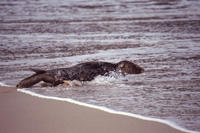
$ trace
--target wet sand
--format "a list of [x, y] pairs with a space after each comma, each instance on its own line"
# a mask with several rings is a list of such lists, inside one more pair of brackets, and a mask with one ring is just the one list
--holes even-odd
[[0, 87], [0, 132], [9, 133], [13, 132], [18, 133], [23, 133], [27, 132], [32, 133], [38, 132], [49, 133], [61, 132], [80, 133], [127, 133], [162, 133], [181, 133], [183, 132], [164, 124], [157, 122], [143, 120], [136, 118], [127, 116], [114, 114], [99, 110], [77, 105], [72, 103], [62, 101], [58, 101], [54, 100], [44, 99], [32, 96], [17, 91], [16, 88], [6, 87]]

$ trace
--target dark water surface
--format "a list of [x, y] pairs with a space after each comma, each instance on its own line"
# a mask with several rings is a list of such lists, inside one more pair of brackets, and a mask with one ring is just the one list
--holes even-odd
[[140, 75], [130, 75], [123, 77], [113, 74], [113, 77], [97, 77], [93, 82], [84, 83], [84, 87], [66, 87], [42, 88], [38, 86], [32, 88], [29, 90], [46, 95], [71, 98], [80, 101], [92, 104], [109, 107], [113, 109], [172, 121], [185, 128], [192, 130], [200, 131], [200, 27], [200, 0], [136, 0], [132, 1], [128, 0], [95, 0], [91, 1], [81, 0], [7, 0], [0, 0], [0, 81], [10, 85], [15, 85], [20, 80], [33, 73], [27, 70], [31, 67], [35, 68], [48, 69], [63, 67], [68, 67], [86, 61], [102, 61], [117, 62], [123, 60], [130, 60], [142, 66], [147, 71]]

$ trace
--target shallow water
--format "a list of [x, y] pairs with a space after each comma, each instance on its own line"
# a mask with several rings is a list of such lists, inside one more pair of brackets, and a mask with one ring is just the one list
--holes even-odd
[[33, 73], [27, 70], [31, 67], [45, 69], [51, 69], [61, 67], [68, 67], [86, 61], [99, 61], [118, 62], [122, 60], [130, 60], [141, 66], [145, 69], [145, 73], [138, 75], [129, 75], [125, 77], [114, 74], [110, 77], [104, 77], [100, 76], [91, 82], [87, 82], [81, 87], [66, 87], [42, 88], [37, 85], [29, 90], [45, 95], [70, 98], [83, 102], [108, 107], [117, 110], [151, 117], [164, 119], [172, 121], [183, 127], [192, 130], [200, 131], [200, 44], [200, 1], [196, 0], [143, 0], [138, 1], [120, 0], [103, 0], [99, 1], [73, 0], [69, 1], [61, 0], [35, 0], [30, 1], [26, 0], [6, 0], [0, 2], [0, 81], [10, 85], [15, 85], [22, 79]]

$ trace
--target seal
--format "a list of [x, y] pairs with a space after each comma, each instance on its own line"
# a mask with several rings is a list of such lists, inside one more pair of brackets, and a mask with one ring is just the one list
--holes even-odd
[[118, 73], [122, 73], [123, 75], [130, 74], [139, 74], [145, 71], [144, 70], [144, 69], [136, 64], [133, 63], [129, 61], [124, 60], [117, 63], [101, 62], [87, 62], [79, 64], [76, 65], [71, 67], [65, 68], [61, 68], [49, 70], [45, 71], [46, 70], [34, 69], [29, 69], [34, 72], [36, 73], [32, 75], [31, 76], [24, 79], [18, 83], [16, 87], [19, 88], [27, 88], [32, 86], [42, 81], [52, 86], [56, 86], [62, 84], [67, 82], [65, 81], [89, 81], [93, 80], [96, 76], [101, 75], [108, 76], [109, 74], [109, 72], [113, 71]]

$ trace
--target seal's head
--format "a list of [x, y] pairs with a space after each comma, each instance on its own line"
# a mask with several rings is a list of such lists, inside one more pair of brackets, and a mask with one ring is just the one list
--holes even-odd
[[144, 70], [144, 69], [139, 66], [138, 65], [133, 63], [129, 61], [119, 61], [121, 62], [117, 63], [117, 67], [116, 70], [119, 71], [119, 69], [122, 73], [127, 74], [139, 74], [145, 71]]

